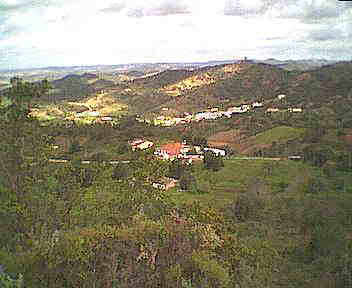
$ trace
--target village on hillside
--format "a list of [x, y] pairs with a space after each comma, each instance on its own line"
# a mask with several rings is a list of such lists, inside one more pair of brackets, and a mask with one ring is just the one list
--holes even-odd
[[[292, 113], [299, 113], [304, 111], [301, 107], [291, 107], [284, 109], [275, 107], [277, 106], [271, 106], [264, 108], [266, 106], [264, 102], [256, 101], [252, 103], [240, 104], [242, 105], [234, 106], [228, 107], [226, 111], [222, 111], [217, 107], [209, 107], [206, 111], [202, 111], [195, 113], [191, 113], [185, 112], [182, 116], [178, 117], [166, 116], [162, 115], [157, 117], [153, 119], [149, 119], [138, 117], [136, 119], [137, 121], [146, 123], [157, 126], [170, 127], [178, 125], [181, 125], [193, 122], [199, 122], [203, 120], [214, 120], [219, 119], [225, 117], [230, 118], [236, 114], [244, 114], [259, 108], [266, 109], [265, 111], [269, 113], [276, 112], [282, 112], [286, 111]], [[274, 99], [281, 100], [286, 98], [287, 95], [281, 94]], [[169, 107], [163, 107], [161, 112], [168, 111]]]

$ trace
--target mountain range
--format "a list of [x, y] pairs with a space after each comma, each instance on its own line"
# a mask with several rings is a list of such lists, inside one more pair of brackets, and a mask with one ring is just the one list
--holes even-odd
[[[53, 66], [49, 67], [21, 69], [16, 70], [0, 69], [0, 81], [7, 81], [14, 76], [19, 76], [28, 81], [38, 80], [46, 78], [50, 80], [58, 79], [70, 74], [76, 74], [93, 73], [115, 75], [125, 74], [133, 77], [137, 73], [138, 76], [153, 72], [160, 72], [166, 70], [178, 70], [182, 69], [191, 70], [209, 66], [214, 66], [218, 65], [236, 63], [242, 60], [238, 59], [233, 59], [231, 60], [197, 62], [181, 63], [183, 62], [167, 63], [136, 63], [112, 65], [73, 66], [69, 67]], [[256, 60], [258, 59], [249, 60], [253, 63], [259, 63], [270, 64], [290, 71], [295, 70], [304, 71], [335, 63], [338, 61], [319, 59], [293, 60], [279, 60], [271, 58], [264, 60]]]

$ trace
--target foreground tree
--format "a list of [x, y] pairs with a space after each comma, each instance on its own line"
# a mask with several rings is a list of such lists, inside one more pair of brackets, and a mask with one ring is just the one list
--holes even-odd
[[[0, 201], [3, 205], [0, 208], [0, 217], [5, 220], [0, 222], [0, 235], [7, 235], [0, 240], [13, 239], [22, 239], [30, 228], [26, 226], [24, 219], [28, 206], [29, 199], [33, 196], [30, 191], [36, 187], [38, 187], [44, 176], [47, 158], [47, 154], [50, 148], [51, 140], [47, 135], [41, 134], [41, 128], [38, 121], [32, 118], [30, 114], [31, 103], [34, 98], [44, 95], [50, 88], [47, 81], [43, 81], [38, 84], [27, 83], [18, 78], [13, 78], [11, 81], [12, 87], [4, 95], [11, 100], [11, 104], [5, 107], [0, 108], [1, 119], [0, 124]], [[16, 241], [13, 241], [12, 245], [16, 245]], [[38, 193], [42, 189], [37, 189]]]

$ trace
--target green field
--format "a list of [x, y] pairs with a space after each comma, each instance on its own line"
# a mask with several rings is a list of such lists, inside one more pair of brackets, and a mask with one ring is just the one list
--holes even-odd
[[297, 128], [285, 126], [279, 126], [258, 134], [256, 135], [255, 139], [255, 143], [258, 144], [272, 144], [272, 142], [276, 142], [281, 143], [287, 142], [288, 140], [295, 139], [302, 136], [305, 132], [305, 128]]
[[[268, 186], [270, 191], [274, 194], [282, 192], [282, 187], [288, 185], [300, 177], [306, 178], [316, 173], [314, 168], [301, 162], [296, 162], [288, 160], [279, 161], [257, 160], [224, 160], [225, 167], [215, 173], [202, 169], [202, 163], [196, 163], [194, 170], [194, 174], [197, 180], [199, 194], [184, 192], [180, 192], [178, 188], [174, 188], [167, 192], [178, 203], [197, 201], [197, 200], [207, 204], [214, 205], [220, 208], [236, 199], [239, 194], [247, 191], [249, 185], [259, 181], [263, 182]], [[207, 191], [202, 191], [205, 187]]]

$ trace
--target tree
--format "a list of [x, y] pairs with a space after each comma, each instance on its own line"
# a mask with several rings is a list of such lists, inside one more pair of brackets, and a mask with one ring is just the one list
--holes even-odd
[[228, 156], [232, 156], [236, 154], [235, 150], [229, 145], [227, 144], [222, 147], [222, 148], [225, 152], [227, 157]]
[[184, 173], [180, 179], [179, 183], [181, 190], [192, 192], [197, 192], [197, 183], [195, 178], [191, 173], [187, 172], [188, 173]]
[[314, 166], [322, 167], [327, 161], [333, 158], [333, 153], [329, 147], [328, 146], [316, 145], [313, 144], [308, 146], [303, 149], [303, 157], [305, 162], [309, 162], [310, 163]]
[[80, 143], [76, 140], [74, 140], [71, 144], [69, 148], [69, 153], [71, 154], [81, 151], [81, 147]]
[[351, 171], [352, 169], [352, 153], [350, 152], [339, 152], [336, 158], [337, 170], [344, 171]]
[[245, 221], [254, 219], [258, 219], [262, 211], [265, 206], [265, 198], [270, 192], [266, 184], [261, 180], [257, 178], [253, 178], [248, 185], [247, 192], [245, 193], [241, 193], [234, 203], [233, 205], [234, 217], [237, 221]]
[[130, 174], [130, 169], [128, 165], [122, 163], [118, 163], [113, 169], [112, 175], [112, 179], [115, 180], [123, 180], [127, 178]]
[[184, 173], [186, 168], [181, 159], [176, 159], [172, 161], [171, 161], [169, 165], [167, 175], [165, 176], [176, 179], [180, 179]]
[[222, 159], [221, 156], [217, 156], [214, 152], [210, 151], [206, 151], [204, 154], [203, 164], [205, 169], [209, 169], [215, 171], [219, 171], [223, 166], [224, 168], [224, 164]]
[[203, 136], [193, 136], [192, 140], [192, 144], [195, 146], [199, 146], [203, 147], [207, 146], [207, 139]]
[[119, 154], [123, 154], [127, 153], [131, 151], [131, 146], [126, 142], [122, 142], [124, 143], [120, 143], [117, 147], [116, 152]]
[[[19, 288], [23, 287], [23, 276], [24, 275], [20, 274], [17, 280], [12, 279], [10, 276], [5, 273], [0, 269], [0, 287], [9, 288]], [[1, 269], [1, 264], [0, 267]]]
[[27, 177], [39, 175], [46, 160], [46, 156], [52, 142], [52, 139], [46, 135], [40, 133], [41, 128], [38, 121], [32, 118], [30, 114], [31, 102], [35, 97], [39, 97], [45, 94], [49, 88], [48, 82], [43, 80], [40, 84], [27, 83], [16, 77], [11, 79], [12, 86], [4, 95], [12, 100], [12, 104], [6, 107], [0, 108], [0, 113], [1, 117], [0, 122], [0, 179], [3, 186], [17, 201], [22, 202], [26, 188]]

